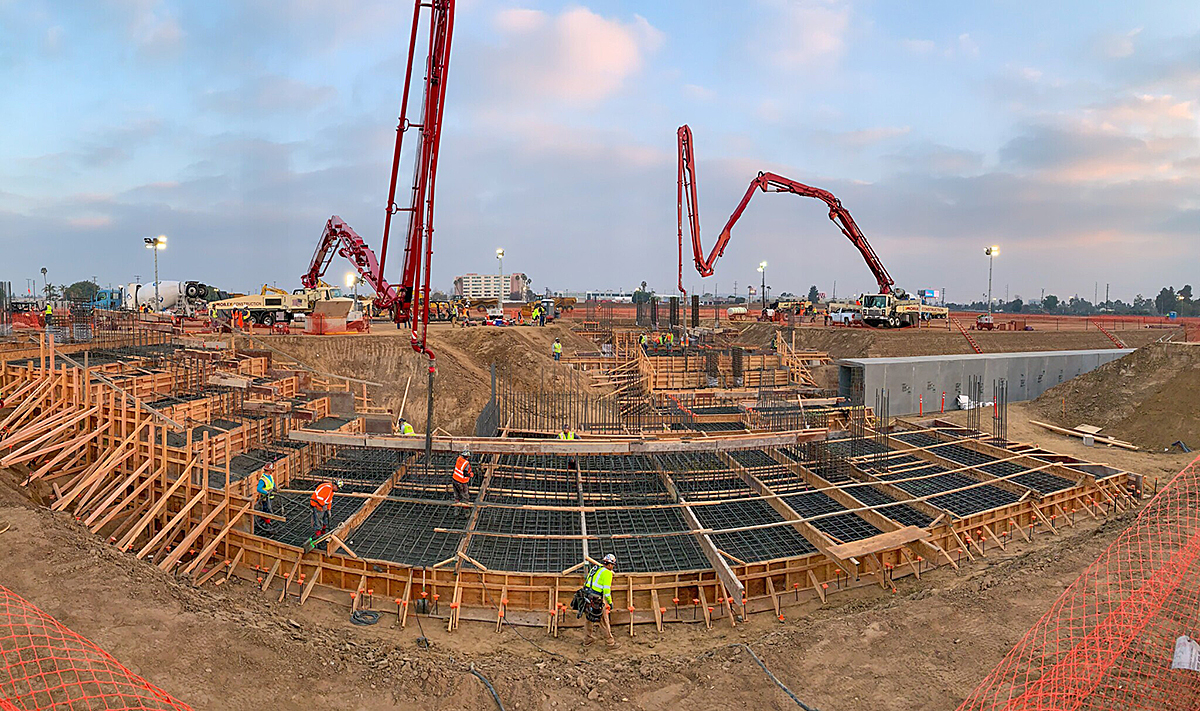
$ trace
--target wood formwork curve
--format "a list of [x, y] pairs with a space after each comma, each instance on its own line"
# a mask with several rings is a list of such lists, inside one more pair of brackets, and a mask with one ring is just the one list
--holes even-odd
[[[338, 411], [327, 383], [267, 352], [238, 352], [225, 344], [178, 339], [164, 352], [111, 359], [84, 350], [64, 355], [45, 337], [36, 351], [0, 365], [0, 465], [21, 473], [24, 483], [45, 490], [48, 506], [72, 513], [80, 523], [124, 550], [202, 585], [239, 576], [281, 600], [289, 596], [394, 611], [404, 625], [412, 614], [439, 617], [452, 631], [462, 619], [543, 626], [552, 632], [578, 622], [565, 608], [600, 551], [618, 541], [675, 539], [703, 557], [694, 569], [619, 570], [613, 582], [614, 625], [688, 623], [737, 623], [753, 612], [783, 615], [788, 607], [862, 584], [894, 589], [894, 580], [939, 567], [966, 564], [1017, 537], [1054, 534], [1080, 517], [1102, 517], [1135, 506], [1135, 475], [937, 421], [873, 423], [854, 437], [828, 441], [828, 431], [755, 432], [725, 436], [592, 437], [566, 442], [542, 439], [434, 437], [434, 455], [470, 448], [478, 457], [479, 478], [468, 515], [457, 525], [433, 524], [423, 533], [458, 537], [451, 556], [417, 565], [398, 562], [399, 552], [359, 555], [354, 539], [383, 507], [449, 507], [423, 460], [424, 439], [365, 433], [371, 413]], [[300, 497], [327, 470], [388, 456], [387, 473], [338, 495], [347, 505], [329, 540], [316, 549], [261, 534], [262, 524], [289, 518], [261, 511], [254, 487], [261, 473], [271, 471], [284, 495]], [[492, 537], [512, 543], [548, 541], [582, 553], [557, 570], [502, 569], [471, 553]], [[613, 513], [671, 512], [683, 526], [658, 532], [617, 532], [588, 524]], [[490, 531], [481, 520], [514, 512], [579, 522], [557, 530]], [[793, 541], [793, 548], [754, 550], [754, 540]], [[626, 480], [646, 483], [629, 501], [617, 489]], [[566, 483], [561, 493], [548, 493], [547, 482]]]

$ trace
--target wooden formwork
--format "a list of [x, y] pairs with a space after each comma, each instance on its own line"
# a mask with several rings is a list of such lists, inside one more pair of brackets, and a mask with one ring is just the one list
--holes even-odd
[[[53, 341], [46, 339], [36, 368], [0, 366], [0, 394], [9, 406], [0, 417], [0, 466], [14, 467], [29, 481], [49, 482], [54, 492], [52, 509], [71, 512], [82, 524], [121, 548], [166, 570], [189, 576], [198, 584], [234, 574], [258, 582], [263, 590], [303, 602], [313, 595], [341, 604], [389, 609], [396, 599], [401, 623], [415, 613], [440, 617], [452, 631], [461, 619], [545, 626], [550, 632], [578, 622], [563, 610], [582, 581], [582, 566], [546, 575], [482, 570], [459, 557], [424, 569], [356, 557], [340, 539], [311, 552], [254, 535], [252, 520], [269, 516], [256, 510], [252, 476], [214, 488], [207, 473], [225, 468], [233, 455], [285, 434], [292, 418], [280, 417], [247, 422], [224, 434], [196, 439], [169, 416], [146, 406], [137, 395], [95, 377], [91, 370], [57, 363]], [[818, 552], [750, 564], [716, 549], [704, 551], [714, 568], [689, 572], [617, 574], [614, 580], [614, 625], [625, 625], [683, 623], [735, 623], [754, 611], [780, 615], [801, 600], [826, 597], [841, 588], [872, 584], [891, 589], [896, 578], [922, 575], [928, 568], [969, 562], [1018, 537], [1053, 534], [1082, 516], [1097, 518], [1137, 505], [1128, 491], [1133, 476], [1116, 470], [1092, 473], [1071, 468], [1063, 460], [1042, 465], [1026, 446], [963, 433], [957, 426], [935, 421], [931, 424], [897, 423], [898, 429], [925, 431], [995, 457], [1031, 463], [1072, 479], [1071, 487], [1046, 495], [1026, 488], [1018, 501], [962, 518], [943, 512], [924, 530], [889, 523], [883, 506], [865, 506], [797, 462], [774, 455], [812, 487], [841, 502], [847, 512], [877, 526], [880, 536], [839, 544], [812, 527], [822, 516], [799, 517], [751, 469], [739, 465], [725, 450], [806, 441], [799, 434], [739, 435], [723, 441], [654, 440], [490, 442], [495, 452], [591, 453], [712, 451], [751, 487], [752, 497], [776, 508], [784, 521], [732, 529], [704, 530], [689, 512], [690, 534], [702, 540], [718, 534], [775, 526], [793, 527], [818, 547]], [[335, 450], [330, 444], [313, 444], [290, 453], [271, 467], [280, 486], [322, 464]], [[393, 480], [387, 480], [340, 531], [352, 531], [390, 492]], [[405, 439], [355, 435], [356, 445], [413, 449]], [[981, 486], [993, 486], [1002, 480], [968, 465], [958, 469]], [[853, 466], [860, 483], [896, 491], [895, 480], [871, 480], [869, 471]], [[191, 405], [170, 412], [187, 418], [218, 412], [211, 406]], [[666, 481], [676, 506], [685, 513], [713, 502], [687, 502]], [[898, 450], [937, 462], [937, 444]], [[898, 502], [932, 508], [916, 496], [896, 494]], [[172, 447], [166, 433], [184, 434], [184, 447]], [[461, 438], [438, 443], [439, 451], [459, 445]], [[250, 360], [232, 360], [239, 374]], [[327, 397], [306, 404], [319, 411]], [[572, 507], [582, 516], [590, 507]]]

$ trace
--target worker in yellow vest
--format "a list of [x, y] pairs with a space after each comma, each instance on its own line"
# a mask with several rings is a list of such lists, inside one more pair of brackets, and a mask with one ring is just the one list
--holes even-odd
[[405, 436], [415, 435], [415, 431], [413, 427], [402, 414], [398, 419], [397, 426], [397, 431], [400, 435]]
[[[273, 474], [274, 464], [268, 463], [264, 472], [259, 478], [256, 486], [256, 490], [259, 496], [259, 511], [268, 514], [273, 514], [275, 492], [275, 482]], [[264, 533], [269, 533], [273, 527], [273, 519], [267, 518], [262, 521], [261, 525], [257, 525], [256, 529]]]
[[[567, 424], [564, 423], [560, 432], [557, 436], [557, 439], [563, 441], [572, 440], [576, 440], [576, 434], [574, 430], [569, 428]], [[567, 459], [567, 467], [568, 471], [573, 469], [578, 471], [578, 463], [576, 457], [570, 455]]]
[[595, 642], [593, 625], [598, 623], [604, 635], [607, 646], [611, 648], [617, 646], [611, 631], [610, 612], [612, 604], [612, 582], [616, 559], [614, 554], [608, 553], [603, 560], [603, 566], [594, 568], [587, 576], [584, 587], [589, 600], [584, 612], [585, 630], [584, 647]]
[[561, 358], [562, 352], [562, 345], [559, 339], [555, 338], [554, 342], [552, 345], [552, 354], [554, 361], [559, 362]]

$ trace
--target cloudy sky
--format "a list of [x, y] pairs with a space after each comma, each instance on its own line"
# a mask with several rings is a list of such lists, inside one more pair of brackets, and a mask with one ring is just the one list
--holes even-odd
[[[454, 274], [495, 270], [494, 248], [506, 248], [505, 270], [525, 271], [538, 289], [630, 288], [645, 279], [662, 293], [673, 289], [676, 268], [675, 129], [688, 122], [695, 133], [701, 216], [708, 247], [756, 172], [767, 169], [835, 192], [851, 212], [900, 287], [946, 288], [952, 300], [978, 299], [988, 279], [983, 247], [997, 242], [996, 293], [1035, 298], [1042, 292], [1092, 297], [1095, 282], [1123, 299], [1200, 279], [1194, 268], [1200, 258], [1200, 3], [1056, 2], [894, 2], [846, 0], [545, 1], [459, 0], [439, 182], [434, 284], [447, 289]], [[52, 281], [125, 282], [153, 271], [141, 237], [164, 232], [171, 239], [160, 266], [162, 279], [199, 279], [231, 289], [298, 285], [324, 223], [336, 213], [379, 246], [411, 8], [408, 0], [93, 0], [0, 0], [0, 277], [20, 288], [45, 265]], [[817, 201], [781, 195], [757, 196], [704, 290], [759, 281], [754, 265], [766, 258], [774, 290], [856, 291], [874, 287], [869, 271]], [[329, 272], [339, 282], [349, 266], [338, 258]], [[688, 254], [686, 284], [700, 286]]]

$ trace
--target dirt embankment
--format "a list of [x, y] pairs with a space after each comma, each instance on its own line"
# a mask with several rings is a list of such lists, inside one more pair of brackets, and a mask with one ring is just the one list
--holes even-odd
[[[474, 327], [463, 329], [439, 324], [429, 326], [429, 345], [437, 357], [434, 424], [454, 434], [473, 434], [477, 416], [490, 397], [490, 367], [494, 363], [516, 386], [535, 391], [544, 382], [547, 387], [562, 385], [571, 378], [586, 385], [588, 378], [553, 361], [550, 348], [555, 338], [560, 338], [566, 353], [594, 350], [595, 346], [563, 326], [531, 327]], [[397, 330], [387, 326], [377, 326], [371, 334], [336, 336], [272, 336], [262, 338], [263, 342], [311, 366], [327, 372], [379, 383], [385, 387], [368, 389], [378, 404], [398, 412], [403, 404], [405, 414], [419, 432], [425, 429], [427, 393], [426, 358], [411, 351], [408, 330]]]
[[[858, 328], [796, 328], [794, 337], [796, 346], [828, 353], [834, 358], [887, 357], [973, 353], [966, 339], [957, 330], [949, 331], [943, 326], [939, 328], [894, 330]], [[1016, 331], [970, 332], [984, 353], [1056, 350], [1113, 349], [1116, 345], [1098, 330], [1085, 331]], [[771, 344], [776, 329], [774, 325], [754, 323], [746, 327], [740, 340], [749, 344], [764, 346]], [[1115, 332], [1129, 347], [1133, 348], [1152, 343], [1165, 334], [1161, 330], [1144, 329]], [[793, 331], [784, 328], [784, 337], [791, 341]]]
[[1184, 344], [1154, 344], [1055, 387], [1031, 403], [1033, 411], [1045, 421], [1069, 428], [1084, 423], [1104, 428], [1104, 434], [1128, 441], [1148, 449], [1163, 450], [1179, 439], [1196, 450], [1200, 447], [1200, 346]]

